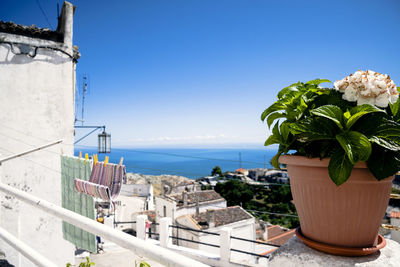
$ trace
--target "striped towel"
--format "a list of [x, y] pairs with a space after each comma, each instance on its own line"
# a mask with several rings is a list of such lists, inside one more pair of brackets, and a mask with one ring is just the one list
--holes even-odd
[[125, 166], [109, 163], [105, 167], [103, 162], [98, 162], [93, 168], [89, 182], [79, 179], [75, 179], [75, 187], [77, 190], [79, 192], [90, 195], [97, 198], [108, 201], [112, 201], [119, 195], [121, 188], [121, 184], [125, 176], [126, 172]]

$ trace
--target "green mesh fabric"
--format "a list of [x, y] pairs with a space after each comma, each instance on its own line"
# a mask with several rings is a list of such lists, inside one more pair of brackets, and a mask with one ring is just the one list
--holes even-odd
[[[74, 179], [77, 178], [84, 180], [89, 180], [91, 172], [91, 165], [88, 161], [85, 165], [83, 160], [76, 158], [65, 156], [61, 156], [62, 186], [62, 207], [94, 220], [95, 216], [94, 202], [92, 197], [78, 192], [75, 188], [74, 183]], [[94, 235], [63, 221], [63, 238], [71, 242], [79, 248], [92, 252], [97, 252], [96, 239]]]

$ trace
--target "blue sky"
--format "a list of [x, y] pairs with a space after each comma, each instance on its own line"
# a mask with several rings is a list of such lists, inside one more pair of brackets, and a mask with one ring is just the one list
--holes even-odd
[[[77, 65], [77, 80], [85, 73], [90, 76], [90, 93], [86, 97], [85, 114], [86, 124], [107, 125], [107, 131], [111, 132], [113, 146], [237, 146], [262, 145], [268, 134], [266, 127], [259, 119], [262, 111], [275, 100], [276, 93], [288, 84], [318, 78], [327, 78], [334, 81], [360, 69], [369, 69], [390, 74], [396, 84], [400, 86], [400, 1], [392, 0], [370, 1], [219, 1], [211, 0], [151, 1], [77, 1], [70, 1], [77, 7], [74, 20], [74, 43], [78, 45], [82, 56]], [[0, 0], [0, 19], [26, 25], [49, 26], [36, 1], [22, 1]], [[38, 0], [52, 25], [56, 27], [56, 3], [62, 1]], [[81, 144], [96, 145], [96, 135], [92, 135]], [[77, 137], [84, 133], [78, 130]]]

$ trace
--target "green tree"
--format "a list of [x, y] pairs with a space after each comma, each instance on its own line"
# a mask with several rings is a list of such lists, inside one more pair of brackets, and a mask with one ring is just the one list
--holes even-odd
[[213, 176], [217, 175], [222, 176], [222, 171], [220, 167], [219, 166], [215, 166], [212, 170], [211, 175]]

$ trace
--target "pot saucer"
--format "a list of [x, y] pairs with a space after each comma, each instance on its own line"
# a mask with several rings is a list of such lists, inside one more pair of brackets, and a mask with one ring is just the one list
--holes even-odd
[[329, 254], [340, 256], [352, 256], [350, 257], [364, 256], [372, 254], [386, 246], [386, 241], [382, 235], [378, 234], [378, 243], [376, 246], [366, 247], [358, 247], [354, 248], [350, 247], [345, 247], [326, 244], [315, 241], [308, 238], [303, 235], [299, 226], [296, 230], [296, 235], [303, 243], [312, 248]]

